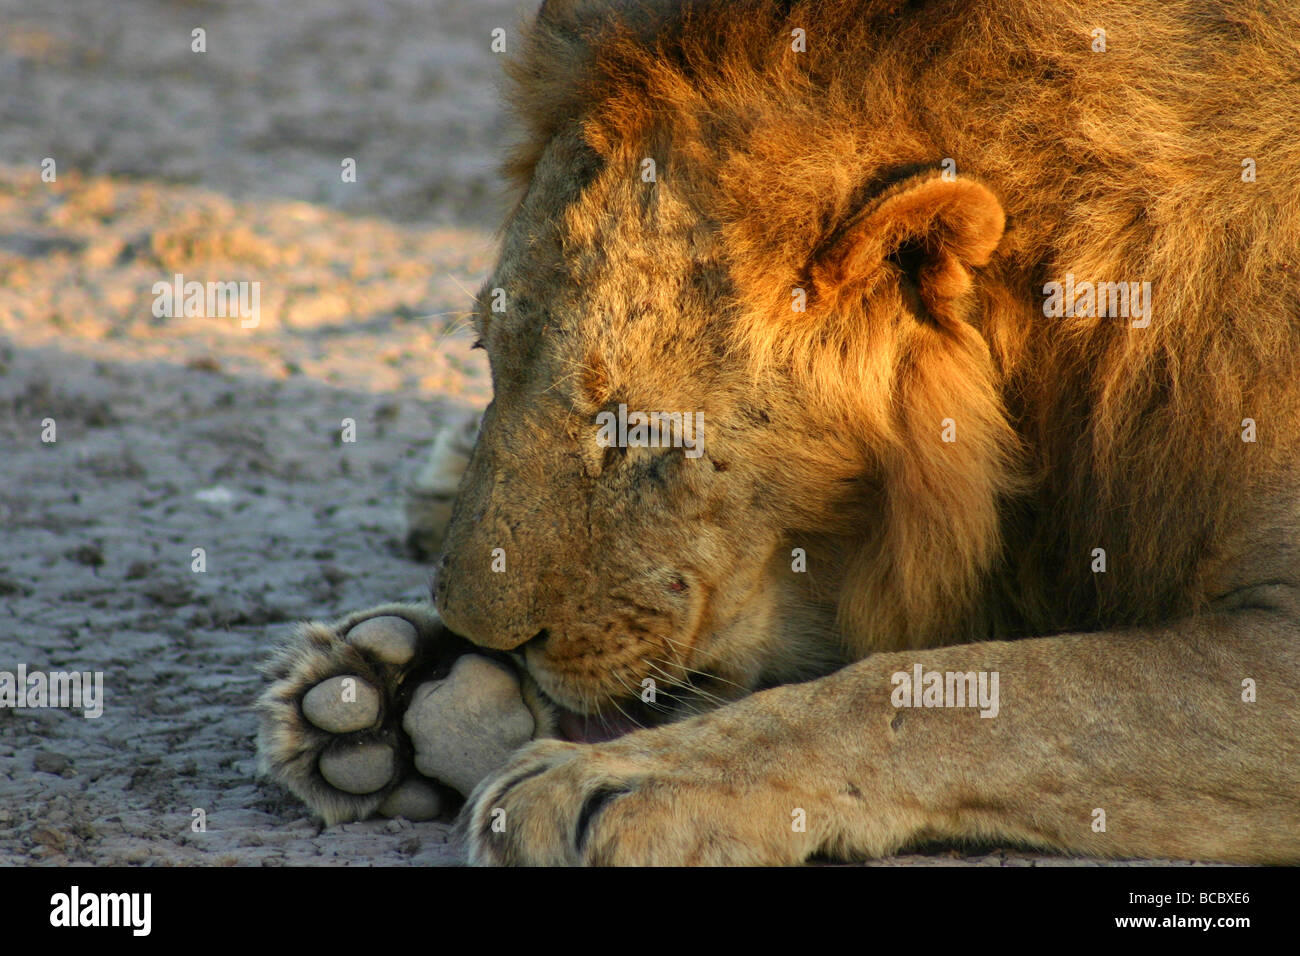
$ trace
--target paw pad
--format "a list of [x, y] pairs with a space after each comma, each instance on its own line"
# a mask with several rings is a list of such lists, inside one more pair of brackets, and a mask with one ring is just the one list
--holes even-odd
[[466, 796], [485, 777], [504, 763], [511, 753], [532, 738], [536, 722], [522, 699], [518, 679], [504, 666], [482, 655], [468, 654], [457, 659], [446, 679], [426, 682], [416, 689], [402, 724], [415, 748], [415, 767], [421, 774], [442, 781]]
[[381, 743], [369, 743], [328, 750], [321, 755], [319, 762], [320, 773], [331, 786], [346, 793], [361, 795], [373, 793], [383, 788], [392, 780], [396, 767], [395, 755], [390, 747]]
[[410, 662], [416, 654], [419, 642], [418, 632], [414, 625], [402, 618], [389, 615], [364, 620], [351, 629], [346, 636], [349, 643], [385, 663], [400, 667]]
[[302, 698], [303, 715], [315, 726], [329, 733], [340, 734], [351, 733], [374, 727], [380, 713], [380, 700], [378, 692], [368, 683], [356, 676], [340, 675], [326, 680], [316, 685]]
[[436, 819], [442, 813], [444, 806], [443, 800], [436, 787], [428, 783], [412, 778], [404, 781], [384, 799], [378, 810], [381, 815], [388, 817], [403, 817], [414, 822]]
[[512, 666], [473, 651], [470, 643], [445, 630], [432, 607], [418, 604], [392, 604], [333, 623], [307, 622], [299, 626], [294, 639], [280, 646], [264, 670], [274, 680], [259, 699], [258, 751], [262, 770], [303, 798], [329, 825], [376, 814], [416, 821], [439, 819], [455, 808], [453, 789], [466, 796], [538, 730], [535, 716]]

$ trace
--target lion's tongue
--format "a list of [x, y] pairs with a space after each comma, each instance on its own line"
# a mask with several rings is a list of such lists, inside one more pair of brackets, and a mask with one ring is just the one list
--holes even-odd
[[560, 732], [568, 741], [582, 743], [598, 743], [618, 737], [639, 728], [632, 720], [621, 715], [599, 717], [579, 714], [566, 710], [561, 710], [558, 721]]

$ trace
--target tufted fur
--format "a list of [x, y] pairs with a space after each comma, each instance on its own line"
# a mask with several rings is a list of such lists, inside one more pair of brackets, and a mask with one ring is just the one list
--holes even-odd
[[[781, 2], [691, 3], [549, 4], [514, 69], [513, 104], [531, 130], [510, 167], [522, 187], [555, 133], [575, 123], [602, 163], [633, 169], [640, 156], [655, 156], [661, 178], [720, 231], [740, 318], [724, 331], [758, 378], [773, 365], [793, 372], [840, 409], [860, 453], [880, 458], [888, 502], [864, 538], [840, 604], [841, 622], [862, 649], [990, 634], [1016, 635], [1149, 622], [1204, 608], [1242, 582], [1222, 568], [1265, 531], [1293, 532], [1293, 520], [1273, 505], [1277, 488], [1295, 488], [1300, 303], [1295, 264], [1300, 245], [1296, 182], [1300, 182], [1300, 15], [1285, 3], [859, 2]], [[829, 276], [821, 256], [855, 214], [909, 172], [937, 169], [944, 158], [998, 197], [1009, 225], [991, 256], [979, 251], [959, 312], [971, 322], [891, 327], [898, 302], [869, 297], [875, 275]], [[1154, 299], [1151, 327], [1137, 330], [1122, 318], [1044, 318], [1042, 286], [1069, 273], [1079, 281], [1150, 281]], [[930, 441], [941, 419], [952, 416], [962, 431], [956, 448]], [[1090, 555], [1098, 546], [1108, 553], [1112, 573], [1093, 574]], [[809, 286], [809, 310], [791, 312], [791, 288]], [[1240, 441], [1245, 416], [1260, 423], [1257, 444]], [[1241, 182], [1244, 158], [1258, 164], [1258, 182]], [[807, 52], [791, 51], [793, 29], [806, 30]], [[1096, 27], [1107, 30], [1106, 52], [1091, 49]]]
[[[519, 661], [561, 727], [567, 710], [661, 724], [597, 744], [539, 740], [477, 788], [462, 817], [473, 861], [514, 863], [771, 863], [883, 854], [924, 839], [1013, 841], [1100, 856], [1174, 856], [1260, 862], [1300, 860], [1300, 695], [1300, 285], [1300, 13], [1284, 2], [947, 1], [548, 0], [514, 64], [512, 101], [526, 132], [509, 165], [520, 193], [476, 319], [495, 383], [446, 535], [433, 597], [446, 629]], [[896, 676], [916, 669], [1000, 676], [1005, 695], [995, 720], [960, 706], [904, 709], [891, 698]], [[703, 452], [599, 444], [598, 417], [617, 407], [703, 415]], [[1150, 283], [1150, 315], [1050, 314], [1050, 283]], [[286, 729], [303, 683], [342, 665], [320, 635], [306, 633], [265, 705]], [[281, 775], [333, 813], [296, 734], [271, 736]]]

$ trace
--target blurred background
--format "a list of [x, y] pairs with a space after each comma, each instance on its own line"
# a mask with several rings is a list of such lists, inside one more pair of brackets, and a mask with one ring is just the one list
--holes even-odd
[[[131, 338], [172, 339], [183, 331], [212, 346], [229, 328], [212, 323], [142, 322], [140, 304], [152, 304], [151, 281], [180, 272], [200, 281], [261, 281], [260, 333], [222, 344], [238, 366], [246, 349], [277, 344], [290, 364], [348, 381], [350, 369], [318, 367], [320, 356], [292, 354], [298, 342], [284, 333], [333, 323], [378, 322], [463, 311], [503, 207], [497, 166], [509, 132], [497, 99], [502, 55], [491, 50], [493, 30], [502, 29], [507, 47], [533, 4], [516, 0], [112, 0], [0, 0], [0, 312], [0, 331], [36, 345], [41, 325], [58, 341]], [[443, 386], [441, 362], [427, 353], [404, 377], [385, 373], [384, 384]], [[422, 322], [421, 331], [444, 332], [446, 323]]]
[[[0, 669], [102, 671], [105, 714], [96, 720], [63, 709], [0, 709], [0, 863], [134, 862], [138, 863], [447, 862], [442, 826], [388, 821], [355, 825], [324, 837], [295, 800], [256, 779], [251, 704], [261, 684], [255, 665], [294, 621], [427, 594], [428, 570], [404, 552], [401, 494], [441, 419], [485, 404], [490, 390], [482, 352], [470, 352], [465, 313], [490, 266], [503, 203], [496, 169], [510, 133], [497, 98], [503, 55], [492, 50], [493, 30], [503, 30], [508, 52], [534, 3], [490, 0], [0, 0]], [[254, 327], [233, 316], [157, 312], [155, 284], [183, 281], [257, 283], [260, 307]], [[207, 831], [192, 829], [193, 809], [205, 810]]]
[[[501, 56], [490, 51], [491, 30], [500, 26], [510, 36], [535, 3], [517, 0], [0, 0], [0, 158], [20, 167], [54, 155], [70, 171], [204, 186], [234, 199], [295, 199], [406, 222], [482, 224], [494, 212], [496, 152], [507, 134], [495, 94]], [[363, 173], [355, 185], [341, 183], [338, 164], [342, 156], [355, 156]], [[205, 30], [207, 53], [193, 53], [192, 30]]]

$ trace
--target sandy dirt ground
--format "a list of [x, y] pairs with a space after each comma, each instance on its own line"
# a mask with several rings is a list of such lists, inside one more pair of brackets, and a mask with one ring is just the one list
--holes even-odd
[[[294, 620], [427, 595], [428, 570], [404, 554], [401, 493], [442, 416], [486, 403], [489, 388], [482, 353], [470, 351], [462, 313], [490, 264], [492, 234], [502, 206], [494, 164], [509, 132], [494, 89], [501, 59], [488, 48], [494, 27], [514, 36], [522, 4], [500, 0], [231, 0], [227, 2], [0, 0], [0, 669], [103, 672], [103, 716], [56, 709], [0, 710], [0, 864], [458, 864], [446, 824], [374, 821], [322, 829], [289, 794], [256, 777], [252, 704], [261, 684], [255, 666]], [[187, 280], [259, 282], [261, 310], [255, 328], [233, 317], [155, 317], [153, 285], [181, 273]], [[1027, 853], [939, 851], [885, 860], [884, 865], [1039, 865], [1066, 862]], [[190, 52], [193, 28], [206, 30], [207, 53]], [[357, 160], [357, 183], [342, 182], [341, 162]], [[42, 181], [41, 162], [55, 159], [57, 179]], [[342, 441], [343, 420], [355, 421], [356, 442]], [[207, 830], [191, 826], [201, 809]]]

